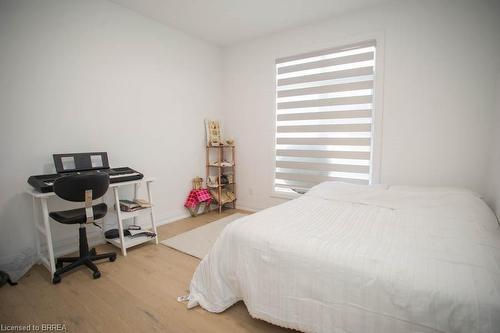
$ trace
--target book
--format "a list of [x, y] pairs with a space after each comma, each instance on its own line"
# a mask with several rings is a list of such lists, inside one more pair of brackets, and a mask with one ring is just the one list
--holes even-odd
[[133, 200], [127, 200], [123, 199], [125, 200], [120, 200], [120, 210], [126, 212], [131, 212], [142, 209], [152, 207], [152, 205], [148, 202], [144, 200], [139, 199]]
[[133, 201], [138, 204], [143, 208], [148, 208], [152, 207], [152, 204], [145, 200], [141, 199], [137, 199]]
[[[154, 237], [157, 235], [153, 232], [148, 230], [138, 229], [126, 229], [122, 231], [125, 237], [128, 237], [132, 238], [141, 236]], [[105, 238], [108, 239], [115, 239], [119, 237], [119, 233], [118, 229], [114, 228], [116, 229], [111, 229], [106, 231], [105, 234]]]
[[154, 237], [156, 236], [156, 234], [150, 231], [146, 230], [138, 229], [140, 230], [134, 230], [128, 229], [131, 239], [132, 238], [139, 236], [143, 236]]

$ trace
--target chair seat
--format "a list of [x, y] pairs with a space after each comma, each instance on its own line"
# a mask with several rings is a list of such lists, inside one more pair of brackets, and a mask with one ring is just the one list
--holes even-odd
[[[65, 224], [77, 224], [86, 223], [87, 219], [85, 211], [85, 208], [81, 208], [77, 209], [52, 212], [48, 215], [58, 222]], [[92, 206], [94, 215], [94, 219], [97, 220], [102, 218], [106, 215], [107, 211], [107, 205], [104, 203], [103, 203]]]

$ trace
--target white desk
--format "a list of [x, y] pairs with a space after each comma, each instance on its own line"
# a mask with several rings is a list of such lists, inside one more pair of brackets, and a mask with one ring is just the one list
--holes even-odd
[[[123, 212], [119, 210], [120, 205], [119, 202], [120, 198], [118, 189], [123, 186], [134, 185], [134, 196], [137, 198], [139, 186], [145, 183], [147, 188], [148, 201], [153, 204], [151, 189], [151, 183], [155, 180], [152, 178], [143, 178], [143, 179], [125, 182], [110, 184], [109, 188], [113, 190], [115, 202], [117, 209], [108, 208], [108, 213], [114, 213], [116, 216], [120, 237], [116, 239], [107, 239], [108, 242], [120, 248], [125, 257], [127, 254], [127, 248], [153, 240], [158, 244], [158, 239], [153, 207], [133, 212]], [[53, 275], [56, 270], [55, 265], [55, 260], [48, 206], [48, 199], [57, 195], [53, 192], [45, 193], [41, 193], [33, 189], [31, 189], [26, 192], [33, 197], [33, 207], [34, 221], [37, 232], [36, 238], [37, 244], [37, 252], [41, 262]], [[141, 214], [149, 213], [151, 221], [151, 231], [157, 235], [154, 238], [143, 236], [133, 238], [129, 237], [124, 237], [123, 229], [123, 220], [132, 218], [136, 219]], [[45, 238], [47, 248], [48, 256], [44, 255], [41, 250], [41, 241]], [[37, 212], [37, 201], [40, 201], [43, 224], [40, 223], [40, 212]], [[104, 234], [104, 227], [102, 231]]]

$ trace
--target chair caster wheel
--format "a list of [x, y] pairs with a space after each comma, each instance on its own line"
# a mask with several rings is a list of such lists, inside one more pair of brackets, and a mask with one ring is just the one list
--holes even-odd
[[110, 263], [111, 262], [114, 262], [115, 261], [117, 257], [115, 253], [114, 255], [109, 258]]
[[101, 273], [98, 271], [97, 271], [93, 273], [93, 278], [96, 279], [100, 278], [101, 277]]
[[61, 262], [56, 262], [56, 269], [60, 269], [63, 268], [63, 263]]
[[53, 284], [57, 284], [61, 282], [61, 277], [58, 275], [56, 275], [54, 274], [52, 281]]
[[90, 250], [90, 254], [94, 256], [96, 255], [96, 250], [97, 249], [93, 248]]

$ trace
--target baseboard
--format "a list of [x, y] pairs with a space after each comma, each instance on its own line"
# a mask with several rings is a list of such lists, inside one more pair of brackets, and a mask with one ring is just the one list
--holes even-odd
[[[39, 261], [34, 244], [33, 247], [25, 249], [19, 253], [0, 257], [0, 267], [11, 274], [11, 278], [16, 281], [20, 278], [30, 269], [32, 265]], [[78, 252], [79, 248], [78, 240], [78, 236], [73, 233], [69, 236], [60, 238], [53, 242], [54, 250], [54, 256], [56, 257], [64, 256], [73, 253]], [[157, 226], [168, 224], [190, 216], [189, 212], [179, 209], [163, 216], [157, 220]], [[100, 229], [88, 228], [87, 231], [87, 237], [90, 248], [91, 247], [107, 243]], [[40, 251], [43, 253], [47, 253], [46, 245], [42, 242]]]
[[245, 206], [237, 205], [237, 207], [236, 208], [240, 210], [248, 211], [254, 213], [259, 211], [263, 209], [261, 209]]
[[[71, 237], [66, 237], [58, 239], [54, 244], [54, 253], [56, 257], [67, 255], [78, 251], [78, 241], [73, 234]], [[165, 225], [179, 220], [190, 216], [189, 212], [178, 210], [164, 217], [157, 221], [157, 226]], [[90, 248], [107, 242], [106, 241], [101, 232], [100, 229], [92, 230], [92, 232], [90, 228], [87, 231], [87, 237]], [[43, 248], [42, 251], [46, 251]]]
[[12, 280], [15, 281], [19, 280], [23, 275], [27, 273], [32, 266], [38, 261], [38, 257], [36, 252], [34, 248], [24, 248], [17, 253], [12, 255], [4, 256], [0, 257], [0, 270], [7, 272]]
[[163, 217], [158, 223], [157, 221], [157, 226], [163, 225], [175, 222], [177, 221], [188, 217], [191, 216], [189, 212], [185, 211], [181, 211], [179, 210], [174, 214], [168, 214], [168, 215]]
[[[71, 253], [78, 252], [79, 249], [78, 238], [73, 235], [66, 237], [57, 240], [54, 244], [54, 253], [55, 257], [63, 256], [67, 255]], [[87, 229], [87, 238], [89, 247], [93, 247], [105, 243], [105, 239], [102, 234], [100, 230], [90, 231], [90, 229]], [[42, 252], [46, 250], [42, 247]]]
[[245, 196], [238, 199], [237, 204], [237, 208], [251, 211], [256, 212], [278, 205], [286, 202], [290, 200], [290, 198], [287, 199], [283, 198], [278, 198], [273, 196], [269, 196], [261, 195], [263, 196], [256, 195], [251, 196]]

